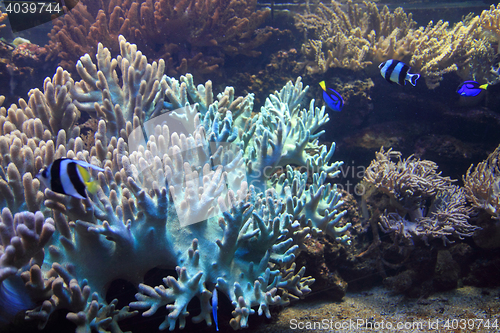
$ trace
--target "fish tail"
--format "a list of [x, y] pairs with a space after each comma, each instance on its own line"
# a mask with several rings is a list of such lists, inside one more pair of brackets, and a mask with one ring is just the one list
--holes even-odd
[[485, 90], [487, 90], [488, 84], [482, 84], [484, 85], [480, 85], [479, 88]]
[[410, 84], [414, 86], [416, 86], [416, 81], [420, 78], [420, 74], [412, 74], [408, 73], [409, 79]]
[[86, 182], [85, 181], [85, 185], [88, 192], [92, 194], [95, 194], [99, 188], [99, 184], [97, 180], [92, 180], [94, 181]]
[[6, 325], [14, 320], [16, 315], [18, 312], [33, 308], [35, 305], [31, 299], [23, 281], [19, 276], [13, 275], [0, 282], [0, 331]]
[[212, 308], [214, 320], [216, 327], [216, 331], [219, 331], [218, 324], [217, 313], [218, 301], [217, 288], [214, 288], [212, 295]]
[[326, 91], [326, 86], [325, 81], [321, 81], [320, 83], [319, 81], [319, 84], [324, 91]]

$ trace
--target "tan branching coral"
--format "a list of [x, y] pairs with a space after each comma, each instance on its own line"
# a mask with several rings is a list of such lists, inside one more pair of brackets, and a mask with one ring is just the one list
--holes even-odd
[[500, 52], [500, 2], [497, 6], [491, 5], [489, 10], [485, 10], [481, 13], [480, 18], [480, 25], [483, 30], [489, 32], [497, 44], [497, 52]]
[[33, 112], [33, 116], [41, 120], [44, 125], [51, 130], [52, 133], [57, 133], [61, 130], [68, 130], [72, 128], [77, 120], [80, 116], [80, 111], [76, 108], [68, 93], [73, 89], [73, 82], [69, 77], [69, 73], [65, 72], [59, 67], [52, 79], [46, 78], [44, 82], [44, 90], [43, 94], [39, 89], [34, 89], [29, 92], [30, 99], [28, 105]]
[[[482, 30], [482, 40], [485, 40], [489, 47], [487, 49], [489, 62], [474, 61], [473, 66], [476, 70], [475, 72], [482, 74], [482, 77], [486, 78], [486, 82], [493, 84], [500, 82], [500, 76], [498, 72], [498, 68], [493, 69], [491, 65], [495, 59], [495, 57], [500, 51], [500, 3], [497, 6], [491, 5], [489, 10], [485, 10], [481, 13], [479, 24]], [[497, 46], [493, 48], [489, 45]], [[485, 48], [483, 46], [483, 54]]]
[[256, 29], [262, 24], [269, 13], [270, 9], [256, 10], [257, 0], [192, 0], [188, 1], [146, 0], [123, 1], [119, 0], [111, 0], [104, 3], [96, 15], [92, 13], [93, 2], [81, 1], [67, 14], [55, 20], [48, 47], [50, 51], [49, 58], [59, 57], [64, 68], [72, 70], [78, 58], [86, 53], [93, 57], [97, 52], [96, 46], [99, 42], [112, 51], [113, 55], [118, 54], [119, 49], [117, 39], [120, 34], [134, 43], [151, 59], [164, 59], [167, 65], [167, 72], [171, 74], [191, 72], [204, 74], [217, 72], [219, 66], [224, 65], [225, 57], [241, 54], [252, 56], [261, 54], [254, 49], [265, 42], [272, 34], [272, 28]]
[[75, 122], [80, 113], [73, 104], [68, 92], [72, 89], [72, 82], [60, 68], [52, 79], [47, 78], [44, 83], [44, 92], [36, 89], [30, 91], [28, 103], [23, 99], [19, 99], [19, 106], [13, 104], [7, 110], [4, 106], [0, 110], [0, 186], [2, 190], [0, 196], [0, 201], [3, 207], [7, 207], [13, 211], [26, 210], [33, 212], [40, 210], [43, 199], [43, 194], [40, 190], [40, 182], [35, 177], [37, 173], [44, 165], [48, 165], [58, 158], [65, 157], [67, 151], [73, 149], [77, 152], [83, 150], [83, 143], [79, 136], [79, 127], [75, 126]]
[[0, 222], [0, 282], [17, 273], [18, 269], [28, 264], [33, 259], [40, 264], [43, 262], [44, 254], [44, 247], [49, 241], [55, 230], [54, 222], [52, 218], [45, 218], [41, 212], [31, 213], [27, 212], [17, 213], [13, 216], [9, 208], [3, 208], [1, 213]]
[[402, 59], [409, 53], [405, 37], [408, 31], [414, 27], [415, 23], [412, 19], [411, 14], [406, 14], [400, 7], [392, 14], [385, 5], [380, 12], [373, 2], [365, 2], [363, 7], [348, 1], [346, 11], [342, 10], [339, 3], [332, 1], [331, 8], [321, 3], [317, 7], [315, 13], [309, 13], [295, 16], [297, 28], [305, 33], [306, 42], [302, 47], [302, 51], [308, 60], [299, 65], [305, 67], [308, 73], [326, 72], [329, 68], [336, 67], [348, 68], [354, 70], [360, 70], [376, 61], [389, 58]]
[[420, 73], [425, 79], [427, 85], [431, 90], [438, 86], [444, 74], [454, 72], [464, 79], [473, 79], [483, 82], [491, 80], [490, 66], [496, 52], [482, 32], [486, 29], [496, 35], [498, 31], [498, 10], [493, 7], [479, 16], [468, 16], [462, 21], [451, 27], [448, 22], [440, 21], [435, 24], [431, 21], [426, 27], [416, 28], [410, 14], [406, 15], [402, 9], [398, 8], [391, 14], [385, 5], [380, 12], [374, 3], [366, 2], [361, 6], [348, 0], [345, 11], [341, 8], [340, 4], [333, 0], [330, 7], [319, 4], [314, 14], [296, 15], [296, 26], [305, 33], [306, 41], [301, 48], [306, 60], [298, 68], [304, 67], [307, 73], [323, 73], [333, 67], [339, 67], [360, 70], [374, 63], [376, 64], [389, 59], [396, 59], [408, 63], [414, 72]]
[[[6, 20], [8, 16], [7, 14], [0, 11], [0, 23]], [[5, 24], [1, 24], [0, 27], [1, 28], [7, 27], [6, 26]]]
[[427, 86], [432, 89], [438, 86], [444, 74], [457, 71], [465, 77], [472, 75], [469, 62], [479, 56], [484, 52], [483, 47], [486, 46], [480, 38], [479, 23], [479, 17], [475, 17], [467, 22], [459, 22], [449, 29], [449, 23], [440, 21], [435, 24], [431, 21], [425, 28], [421, 27], [418, 29], [410, 32], [408, 37], [412, 40], [410, 47], [412, 55], [409, 64], [422, 75], [425, 79]]

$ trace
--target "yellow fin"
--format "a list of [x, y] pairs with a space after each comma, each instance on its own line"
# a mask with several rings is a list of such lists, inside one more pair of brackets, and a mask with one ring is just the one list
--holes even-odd
[[486, 90], [488, 86], [488, 84], [482, 84], [484, 85], [480, 85], [479, 88], [482, 89]]
[[84, 183], [87, 184], [89, 181], [90, 183], [90, 174], [88, 170], [82, 166], [78, 164], [77, 163], [77, 168], [81, 176]]
[[91, 176], [88, 170], [84, 167], [78, 164], [77, 163], [77, 167], [80, 174], [88, 192], [92, 194], [96, 193], [99, 187], [99, 184], [97, 180], [91, 180]]
[[86, 183], [85, 183], [87, 191], [92, 194], [95, 194], [97, 191], [99, 187], [98, 181], [97, 180], [93, 180], [93, 181]]
[[319, 84], [324, 91], [326, 91], [326, 86], [325, 81], [321, 81], [320, 83], [319, 81]]

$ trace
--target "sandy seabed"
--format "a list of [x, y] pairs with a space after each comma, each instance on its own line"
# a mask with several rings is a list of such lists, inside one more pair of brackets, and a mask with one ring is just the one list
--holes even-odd
[[466, 286], [447, 292], [436, 293], [427, 298], [414, 299], [394, 294], [381, 286], [371, 290], [357, 293], [347, 293], [341, 302], [332, 302], [328, 300], [326, 293], [313, 295], [303, 300], [283, 309], [278, 313], [273, 314], [273, 320], [250, 331], [257, 332], [403, 332], [500, 332], [500, 289], [480, 288]]

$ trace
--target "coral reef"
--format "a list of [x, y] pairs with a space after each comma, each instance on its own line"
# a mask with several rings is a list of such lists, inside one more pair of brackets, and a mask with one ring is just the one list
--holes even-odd
[[188, 1], [144, 0], [124, 1], [123, 0], [102, 1], [98, 11], [94, 8], [96, 4], [90, 1], [80, 1], [69, 13], [54, 21], [54, 27], [49, 35], [50, 39], [48, 46], [50, 51], [49, 58], [58, 57], [65, 69], [72, 70], [79, 57], [87, 53], [93, 57], [96, 53], [96, 46], [99, 42], [112, 51], [113, 57], [119, 53], [118, 35], [122, 35], [132, 42], [136, 43], [141, 51], [151, 59], [164, 59], [167, 64], [167, 72], [171, 75], [190, 72], [198, 74], [216, 73], [224, 63], [226, 56], [244, 55], [253, 56], [261, 54], [254, 49], [262, 44], [271, 36], [273, 28], [258, 29], [270, 12], [269, 9], [255, 10], [257, 1], [223, 1], [195, 0]]
[[497, 44], [497, 53], [500, 52], [500, 4], [498, 4], [496, 8], [494, 5], [490, 5], [490, 10], [485, 10], [481, 13], [480, 18], [480, 25], [483, 30], [490, 33], [494, 40]]
[[8, 43], [2, 42], [0, 45], [0, 76], [2, 79], [0, 87], [0, 94], [7, 96], [7, 102], [11, 103], [15, 101], [20, 97], [25, 95], [32, 87], [32, 82], [35, 80], [42, 81], [47, 74], [43, 71], [44, 65], [51, 65], [43, 61], [47, 53], [46, 49], [35, 44], [27, 42], [19, 44], [15, 46]]
[[[248, 317], [256, 312], [270, 316], [269, 306], [286, 304], [309, 293], [314, 279], [305, 275], [305, 267], [300, 268], [293, 262], [309, 236], [327, 235], [342, 243], [348, 243], [350, 223], [342, 222], [341, 193], [325, 179], [339, 173], [340, 162], [329, 162], [336, 148], [319, 144], [320, 127], [330, 121], [325, 109], [302, 103], [308, 88], [303, 86], [300, 78], [269, 96], [259, 113], [253, 113], [253, 96], [235, 97], [233, 88], [228, 87], [215, 98], [210, 81], [196, 87], [190, 74], [176, 80], [163, 74], [165, 67], [163, 60], [149, 64], [137, 47], [119, 36], [120, 56], [112, 58], [110, 50], [99, 44], [95, 64], [87, 54], [76, 65], [82, 80], [75, 83], [70, 73], [58, 68], [54, 76], [45, 80], [43, 90], [30, 90], [29, 100], [0, 109], [0, 200], [3, 207], [0, 225], [0, 280], [3, 287], [25, 282], [15, 295], [5, 296], [6, 300], [23, 297], [27, 299], [17, 310], [27, 310], [25, 319], [36, 320], [42, 329], [56, 310], [65, 309], [69, 320], [77, 326], [77, 331], [120, 331], [118, 321], [136, 314], [139, 309], [148, 317], [165, 305], [169, 312], [159, 329], [185, 328], [188, 315], [187, 306], [193, 297], [200, 300], [200, 312], [191, 319], [212, 325], [210, 297], [215, 288], [232, 302], [234, 309], [230, 325], [235, 329], [248, 327]], [[35, 175], [42, 167], [61, 157], [76, 158], [103, 168], [105, 172], [91, 171], [101, 186], [98, 192], [83, 200], [42, 189]], [[137, 287], [136, 301], [118, 310], [116, 300], [105, 302], [106, 290], [113, 280], [127, 280]], [[99, 120], [93, 146], [86, 150], [76, 121], [84, 111]], [[159, 287], [142, 284], [144, 276], [153, 267], [175, 268], [177, 276], [166, 276]], [[306, 173], [293, 169], [290, 165], [307, 168]]]
[[426, 84], [430, 89], [437, 87], [442, 79], [443, 75], [447, 73], [455, 72], [464, 79], [471, 78], [485, 82], [484, 74], [489, 70], [489, 65], [493, 61], [494, 53], [492, 47], [484, 38], [480, 38], [481, 34], [479, 27], [479, 17], [477, 16], [461, 22], [459, 22], [449, 29], [449, 23], [441, 20], [435, 24], [431, 21], [425, 28], [421, 27], [420, 28], [410, 32], [408, 38], [412, 39], [411, 48], [411, 58], [408, 63], [425, 78]]
[[478, 213], [475, 219], [477, 224], [481, 226], [484, 230], [477, 232], [474, 238], [476, 244], [484, 248], [496, 248], [500, 247], [500, 224], [498, 221], [500, 217], [500, 190], [499, 186], [500, 176], [499, 162], [500, 150], [500, 145], [489, 155], [487, 159], [481, 162], [475, 167], [471, 165], [464, 177], [464, 187], [467, 198]]
[[498, 19], [498, 10], [493, 9], [483, 12], [480, 17], [469, 15], [462, 21], [450, 27], [448, 22], [440, 21], [436, 23], [431, 21], [427, 26], [417, 28], [411, 14], [407, 14], [399, 7], [392, 14], [385, 5], [380, 11], [374, 2], [365, 2], [361, 6], [348, 0], [345, 11], [337, 1], [332, 1], [331, 8], [319, 3], [314, 14], [310, 11], [303, 15], [296, 15], [296, 27], [304, 32], [306, 41], [301, 48], [307, 61], [301, 63], [297, 70], [304, 68], [307, 74], [324, 73], [330, 68], [338, 67], [351, 69], [356, 71], [388, 59], [396, 59], [408, 63], [414, 71], [420, 73], [425, 79], [428, 88], [433, 89], [438, 86], [444, 74], [454, 72], [464, 79], [473, 79], [484, 82], [491, 79], [490, 66], [496, 53], [488, 39], [483, 35], [483, 30], [495, 30], [495, 23]]
[[[8, 18], [8, 15], [7, 14], [0, 11], [0, 23], [4, 21]], [[5, 24], [1, 24], [0, 27], [0, 29], [6, 27], [6, 25]]]
[[[467, 204], [463, 189], [453, 184], [453, 180], [438, 173], [436, 163], [428, 160], [421, 160], [411, 156], [403, 160], [400, 153], [390, 149], [386, 151], [382, 148], [368, 167], [363, 180], [358, 186], [363, 187], [365, 191], [361, 205], [364, 219], [360, 221], [362, 226], [354, 225], [352, 229], [363, 230], [363, 224], [368, 224], [372, 237], [367, 244], [358, 245], [359, 239], [368, 235], [359, 234], [353, 237], [355, 253], [353, 262], [358, 266], [372, 267], [382, 279], [385, 287], [395, 292], [411, 297], [427, 298], [432, 292], [454, 289], [463, 282], [471, 272], [471, 265], [474, 260], [482, 261], [481, 256], [475, 257], [476, 248], [469, 242], [459, 242], [467, 237], [475, 237], [481, 228], [470, 223], [473, 212]], [[383, 236], [387, 233], [390, 237]]]
[[[232, 86], [236, 86], [246, 92], [252, 92], [254, 95], [256, 103], [261, 104], [270, 93], [274, 92], [276, 86], [281, 86], [293, 78], [293, 72], [298, 56], [297, 50], [292, 48], [291, 50], [285, 51], [281, 50], [271, 55], [271, 59], [264, 69], [260, 70], [256, 73], [254, 73], [247, 71], [242, 71], [240, 67], [231, 74], [229, 76], [227, 80]], [[231, 73], [230, 69], [226, 74]]]
[[367, 169], [363, 180], [367, 186], [365, 197], [374, 196], [378, 192], [387, 196], [388, 200], [381, 200], [384, 207], [380, 216], [380, 226], [383, 231], [391, 234], [396, 245], [413, 246], [416, 239], [424, 241], [427, 245], [431, 239], [441, 239], [445, 245], [454, 242], [447, 237], [456, 237], [460, 238], [472, 236], [479, 227], [470, 225], [468, 221], [471, 210], [466, 205], [464, 190], [453, 184], [450, 178], [441, 176], [437, 171], [437, 165], [431, 161], [418, 159], [412, 156], [401, 160], [401, 153], [391, 150], [385, 151], [382, 147], [375, 158]]
[[493, 48], [494, 57], [492, 63], [495, 67], [479, 63], [476, 60], [475, 66], [483, 71], [483, 75], [490, 84], [497, 84], [500, 80], [500, 74], [498, 70], [498, 53], [500, 53], [500, 2], [497, 6], [491, 5], [489, 10], [484, 10], [481, 14], [479, 23], [482, 30], [483, 38], [488, 40], [492, 46], [497, 46]]
[[410, 52], [408, 48], [408, 40], [404, 37], [415, 25], [410, 13], [408, 16], [400, 7], [392, 14], [385, 5], [380, 12], [374, 2], [364, 2], [364, 6], [360, 6], [349, 1], [347, 5], [347, 10], [343, 11], [339, 3], [332, 1], [331, 8], [319, 3], [314, 14], [310, 11], [304, 15], [296, 14], [296, 27], [306, 35], [306, 41], [302, 47], [302, 52], [308, 60], [298, 66], [305, 67], [306, 73], [324, 73], [330, 68], [335, 67], [348, 68], [352, 70], [359, 70], [371, 65], [373, 61], [381, 61], [391, 58], [402, 60]]

